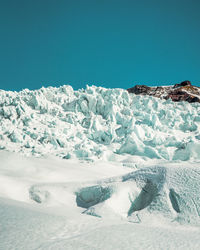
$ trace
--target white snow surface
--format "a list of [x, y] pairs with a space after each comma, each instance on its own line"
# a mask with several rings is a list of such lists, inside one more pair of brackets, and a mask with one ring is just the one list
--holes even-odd
[[53, 155], [46, 158], [25, 157], [15, 153], [0, 151], [0, 162], [0, 249], [4, 250], [11, 249], [45, 249], [72, 249], [76, 250], [83, 249], [91, 250], [96, 249], [129, 249], [199, 249], [200, 241], [200, 171], [199, 164], [186, 162], [174, 163], [155, 163], [151, 165], [147, 164], [134, 169], [126, 167], [116, 162], [85, 162], [81, 164], [77, 161], [59, 159]]
[[0, 90], [0, 249], [5, 250], [9, 249], [30, 250], [36, 249], [103, 250], [117, 249], [121, 250], [144, 249], [199, 249], [200, 241], [200, 103], [189, 104], [185, 102], [177, 103], [162, 100], [152, 97], [131, 95], [126, 90], [116, 89], [107, 89], [93, 86], [75, 92], [70, 86], [63, 86], [59, 88], [44, 88], [34, 91], [24, 90], [18, 93]]

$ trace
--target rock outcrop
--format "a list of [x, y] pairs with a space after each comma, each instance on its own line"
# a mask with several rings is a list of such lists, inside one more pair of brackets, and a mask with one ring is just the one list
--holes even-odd
[[190, 81], [183, 81], [183, 82], [176, 84], [172, 86], [167, 86], [151, 87], [144, 85], [137, 85], [126, 90], [130, 93], [133, 93], [137, 95], [145, 95], [154, 96], [163, 99], [173, 99], [171, 100], [175, 102], [182, 101], [186, 101], [190, 103], [196, 102], [200, 102], [200, 87], [194, 86], [192, 85]]

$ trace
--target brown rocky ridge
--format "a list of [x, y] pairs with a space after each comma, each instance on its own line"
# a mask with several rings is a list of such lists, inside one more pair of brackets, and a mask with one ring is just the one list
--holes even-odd
[[137, 85], [126, 90], [130, 93], [133, 93], [137, 95], [147, 95], [157, 97], [162, 99], [166, 99], [166, 100], [170, 98], [172, 101], [177, 102], [182, 101], [186, 101], [190, 103], [199, 102], [200, 104], [200, 87], [194, 86], [192, 85], [190, 81], [183, 81], [182, 83], [176, 84], [172, 86], [165, 86], [151, 87], [144, 85]]

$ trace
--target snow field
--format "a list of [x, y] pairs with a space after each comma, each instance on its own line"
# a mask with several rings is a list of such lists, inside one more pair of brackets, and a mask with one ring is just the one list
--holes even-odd
[[1, 217], [0, 224], [0, 249], [28, 249], [57, 249], [162, 249], [198, 249], [200, 243], [199, 239], [200, 211], [200, 198], [199, 194], [200, 182], [200, 172], [198, 163], [187, 163], [189, 162], [155, 164], [151, 166], [147, 164], [136, 168], [128, 168], [119, 163], [96, 162], [98, 163], [86, 162], [81, 164], [77, 161], [67, 161], [54, 157], [46, 158], [24, 157], [18, 154], [1, 151], [0, 156], [1, 160], [0, 169], [0, 213]]
[[195, 163], [186, 164], [170, 163], [152, 166], [147, 165], [132, 172], [132, 168], [128, 168], [121, 165], [101, 163], [96, 164], [92, 163], [79, 164], [54, 158], [48, 159], [26, 158], [10, 153], [2, 152], [0, 155], [2, 159], [0, 173], [0, 196], [6, 198], [23, 202], [30, 204], [37, 204], [43, 207], [64, 207], [65, 209], [104, 218], [117, 217], [127, 220], [145, 223], [158, 217], [170, 222], [193, 225], [200, 225], [200, 197], [197, 193], [200, 188], [199, 176], [200, 176], [199, 164]]

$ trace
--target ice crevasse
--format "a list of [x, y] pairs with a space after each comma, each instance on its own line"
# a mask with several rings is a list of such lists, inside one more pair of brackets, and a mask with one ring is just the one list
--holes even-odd
[[151, 159], [176, 160], [180, 160], [184, 161], [191, 160], [195, 161], [200, 159], [200, 103], [174, 102], [170, 100], [164, 100], [153, 97], [130, 94], [125, 90], [121, 89], [108, 89], [94, 86], [90, 86], [76, 91], [69, 85], [65, 85], [58, 88], [50, 87], [32, 91], [27, 89], [17, 92], [0, 90], [0, 149], [5, 150], [19, 152], [26, 155], [33, 155], [38, 156], [51, 154], [66, 159], [74, 158], [90, 160], [96, 160], [100, 159], [111, 160], [128, 156], [133, 157], [141, 157], [145, 160]]

